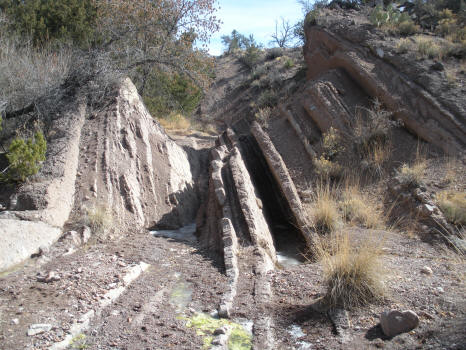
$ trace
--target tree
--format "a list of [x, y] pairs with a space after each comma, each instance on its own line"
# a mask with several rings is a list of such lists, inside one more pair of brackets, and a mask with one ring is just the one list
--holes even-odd
[[100, 0], [98, 10], [98, 31], [102, 34], [97, 43], [99, 48], [109, 52], [122, 69], [128, 71], [139, 69], [141, 74], [140, 94], [144, 93], [146, 79], [151, 70], [156, 67], [162, 70], [174, 71], [187, 76], [201, 85], [208, 79], [202, 66], [202, 50], [193, 49], [193, 40], [202, 43], [206, 43], [214, 31], [218, 30], [220, 21], [214, 16], [216, 0], [112, 0]]
[[41, 164], [45, 159], [45, 156], [47, 145], [45, 138], [42, 132], [36, 132], [33, 138], [26, 139], [19, 137], [13, 140], [10, 145], [6, 156], [8, 160], [9, 164], [7, 179], [11, 181], [25, 181], [28, 177], [37, 173], [40, 168]]
[[0, 9], [9, 17], [11, 30], [22, 36], [30, 36], [36, 45], [42, 44], [46, 41], [51, 40], [58, 40], [72, 42], [76, 44], [82, 45], [89, 41], [93, 36], [97, 15], [97, 3], [93, 0], [30, 0], [26, 1], [18, 0], [0, 0]]
[[281, 48], [287, 47], [291, 42], [294, 38], [294, 27], [290, 24], [288, 20], [285, 20], [282, 16], [280, 19], [280, 25], [278, 20], [275, 20], [275, 32], [271, 36], [273, 40], [269, 43], [276, 44]]

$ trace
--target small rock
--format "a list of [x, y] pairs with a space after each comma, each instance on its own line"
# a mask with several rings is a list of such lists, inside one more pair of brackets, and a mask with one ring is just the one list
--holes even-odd
[[83, 226], [81, 230], [81, 239], [83, 244], [87, 243], [91, 236], [92, 232], [89, 226]]
[[441, 287], [437, 287], [435, 288], [436, 292], [437, 292], [441, 294], [444, 293], [444, 289]]
[[50, 331], [52, 329], [52, 325], [48, 324], [32, 324], [29, 328], [27, 332], [27, 335], [30, 336], [34, 336], [34, 335]]
[[435, 62], [432, 66], [431, 64], [431, 69], [438, 71], [443, 71], [444, 69], [444, 65], [440, 62]]
[[39, 256], [43, 256], [49, 253], [49, 247], [48, 247], [44, 245], [42, 245], [41, 247], [40, 245], [38, 252]]
[[428, 275], [432, 275], [433, 273], [432, 269], [430, 267], [426, 266], [425, 266], [421, 269], [421, 273]]
[[382, 312], [380, 319], [380, 323], [384, 334], [389, 337], [393, 337], [399, 334], [410, 331], [418, 326], [419, 322], [419, 318], [417, 314], [413, 311], [409, 310], [402, 312], [395, 310], [391, 310]]
[[81, 238], [77, 231], [67, 231], [63, 236], [62, 240], [65, 240], [71, 243], [72, 245], [77, 246], [81, 245]]
[[60, 280], [61, 278], [61, 276], [57, 273], [54, 271], [50, 271], [47, 275], [43, 276], [44, 275], [40, 275], [37, 277], [37, 281], [42, 282], [48, 283]]
[[215, 335], [226, 334], [227, 330], [225, 326], [223, 327], [217, 328], [214, 332], [213, 334]]
[[435, 317], [431, 314], [425, 311], [421, 311], [419, 314], [419, 315], [431, 320], [433, 320]]
[[18, 325], [19, 323], [19, 319], [17, 318], [13, 318], [15, 319], [12, 319], [11, 323], [15, 325]]

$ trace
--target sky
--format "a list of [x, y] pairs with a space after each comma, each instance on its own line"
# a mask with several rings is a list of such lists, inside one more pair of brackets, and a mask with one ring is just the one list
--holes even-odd
[[290, 21], [291, 24], [298, 22], [303, 16], [300, 5], [294, 0], [219, 0], [220, 9], [216, 14], [223, 22], [219, 31], [213, 35], [208, 46], [210, 55], [220, 55], [224, 50], [221, 40], [221, 35], [229, 35], [234, 29], [247, 36], [252, 33], [257, 41], [268, 47], [271, 39], [271, 35], [275, 29], [275, 19], [279, 20], [282, 17]]

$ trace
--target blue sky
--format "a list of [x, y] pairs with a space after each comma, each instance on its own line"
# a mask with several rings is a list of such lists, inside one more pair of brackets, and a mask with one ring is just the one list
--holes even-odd
[[219, 31], [211, 39], [209, 46], [209, 52], [213, 55], [220, 55], [223, 51], [223, 47], [221, 43], [221, 35], [230, 34], [233, 29], [237, 30], [241, 33], [246, 35], [253, 34], [257, 41], [269, 47], [270, 35], [274, 32], [275, 26], [275, 20], [283, 17], [289, 20], [293, 24], [303, 17], [300, 5], [294, 0], [219, 0], [220, 9], [216, 14], [223, 22]]

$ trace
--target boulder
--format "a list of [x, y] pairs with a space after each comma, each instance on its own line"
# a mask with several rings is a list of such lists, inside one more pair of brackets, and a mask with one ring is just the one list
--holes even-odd
[[3, 219], [0, 222], [0, 272], [8, 269], [20, 263], [28, 258], [32, 255], [38, 253], [39, 249], [43, 250], [48, 247], [58, 239], [61, 234], [61, 229], [47, 224], [43, 222], [36, 222], [19, 220]]
[[405, 311], [401, 312], [397, 310], [392, 310], [388, 311], [384, 311], [380, 317], [380, 322], [382, 330], [385, 335], [389, 337], [393, 337], [399, 334], [410, 331], [417, 327], [419, 323], [419, 319], [418, 315], [414, 312], [410, 310]]

